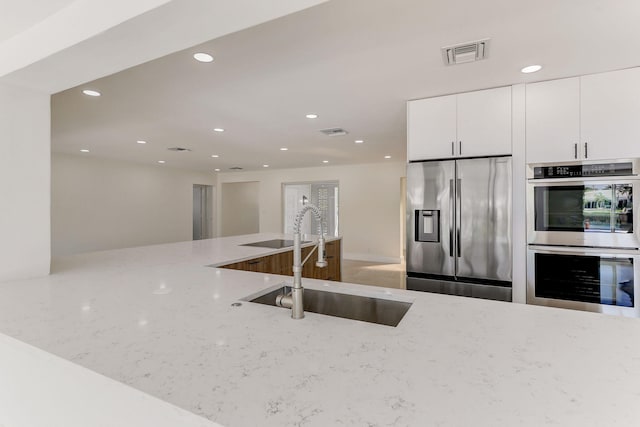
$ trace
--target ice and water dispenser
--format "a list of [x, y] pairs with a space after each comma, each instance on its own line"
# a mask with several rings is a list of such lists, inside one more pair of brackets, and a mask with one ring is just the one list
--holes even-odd
[[439, 231], [440, 227], [440, 222], [439, 220], [440, 210], [415, 210], [415, 219], [416, 223], [415, 228], [415, 241], [422, 242], [440, 242], [440, 235]]

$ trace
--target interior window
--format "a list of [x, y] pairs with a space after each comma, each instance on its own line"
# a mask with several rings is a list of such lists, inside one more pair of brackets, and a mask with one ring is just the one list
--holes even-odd
[[[284, 234], [293, 234], [293, 226], [295, 217], [298, 212], [306, 203], [310, 203], [318, 207], [321, 213], [323, 221], [323, 225], [328, 236], [338, 236], [338, 220], [339, 216], [338, 201], [339, 186], [337, 181], [324, 181], [320, 182], [290, 183], [283, 184], [284, 216]], [[314, 215], [306, 214], [302, 224], [301, 230], [303, 234], [320, 234], [320, 222], [318, 222]]]

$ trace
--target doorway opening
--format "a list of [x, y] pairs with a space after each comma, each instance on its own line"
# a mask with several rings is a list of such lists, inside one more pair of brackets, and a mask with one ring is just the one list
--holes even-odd
[[198, 240], [212, 238], [213, 236], [213, 186], [209, 185], [205, 185], [193, 184], [193, 240]]

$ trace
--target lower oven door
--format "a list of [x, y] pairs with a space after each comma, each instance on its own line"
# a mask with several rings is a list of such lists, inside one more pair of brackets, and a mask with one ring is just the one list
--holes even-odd
[[634, 298], [638, 291], [635, 278], [640, 278], [640, 252], [623, 250], [561, 247], [548, 247], [536, 245], [529, 245], [527, 260], [527, 303], [605, 313], [633, 317], [640, 317], [640, 312]]

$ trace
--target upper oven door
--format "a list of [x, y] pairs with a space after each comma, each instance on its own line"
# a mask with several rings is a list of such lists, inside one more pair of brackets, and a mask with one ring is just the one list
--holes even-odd
[[633, 195], [640, 190], [640, 181], [635, 177], [623, 177], [604, 180], [585, 178], [578, 180], [556, 179], [545, 179], [529, 180], [527, 202], [528, 244], [560, 246], [599, 247], [630, 249], [640, 248], [640, 240], [634, 224], [638, 224], [638, 213], [633, 205]]

